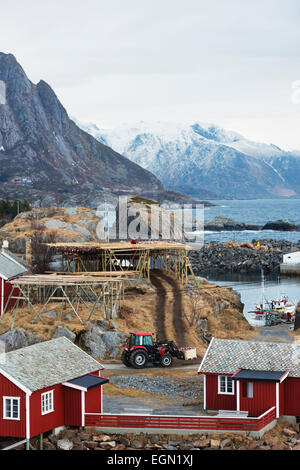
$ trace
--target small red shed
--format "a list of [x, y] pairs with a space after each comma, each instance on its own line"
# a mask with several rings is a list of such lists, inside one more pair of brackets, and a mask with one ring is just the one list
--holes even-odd
[[11, 437], [30, 438], [64, 425], [77, 426], [85, 426], [85, 418], [87, 413], [102, 414], [102, 385], [109, 380], [100, 376], [100, 372], [103, 368], [100, 363], [64, 337], [51, 340], [39, 343], [7, 353], [2, 354], [0, 358], [0, 436]]
[[[13, 279], [28, 272], [28, 268], [25, 262], [21, 259], [9, 251], [9, 250], [2, 247], [0, 253], [0, 317], [5, 313], [3, 312], [10, 310], [13, 306], [15, 304], [15, 300], [11, 299], [8, 306], [7, 303], [10, 293], [13, 288], [9, 281]], [[17, 295], [19, 291], [16, 287], [14, 287], [15, 291], [12, 295]]]
[[276, 410], [276, 419], [283, 415], [287, 416], [300, 417], [300, 345], [294, 344], [218, 339], [213, 337], [197, 372], [204, 376], [204, 410], [229, 410], [239, 413], [243, 412], [250, 417], [257, 417], [274, 406]]

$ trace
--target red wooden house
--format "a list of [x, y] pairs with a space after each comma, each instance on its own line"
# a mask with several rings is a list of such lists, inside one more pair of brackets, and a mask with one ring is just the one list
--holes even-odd
[[[11, 309], [15, 303], [15, 300], [10, 300], [9, 305], [7, 303], [9, 296], [13, 287], [9, 281], [21, 275], [26, 273], [28, 269], [27, 265], [23, 261], [8, 250], [2, 247], [0, 254], [0, 316], [4, 315], [4, 311], [7, 311]], [[15, 290], [13, 294], [17, 295], [19, 291], [14, 287]]]
[[101, 364], [64, 337], [39, 343], [4, 354], [0, 358], [0, 436], [11, 437], [30, 438], [64, 425], [79, 426], [85, 426], [86, 413], [102, 413], [102, 385], [109, 380], [100, 376], [100, 371], [104, 369]]
[[283, 415], [287, 416], [300, 417], [300, 345], [281, 343], [259, 342], [219, 339], [213, 338], [210, 343], [197, 373], [204, 375], [204, 410], [226, 410], [235, 411], [238, 415], [242, 412], [251, 417], [258, 417], [269, 409], [274, 406], [276, 410], [276, 419]]

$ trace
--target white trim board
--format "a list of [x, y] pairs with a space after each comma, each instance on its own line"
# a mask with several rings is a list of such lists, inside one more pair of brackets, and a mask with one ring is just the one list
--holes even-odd
[[[212, 337], [212, 338], [209, 345], [208, 346], [208, 347], [202, 360], [198, 370], [198, 373], [201, 372], [201, 368], [204, 363], [205, 360], [209, 351], [210, 347], [211, 347], [214, 340], [214, 337]], [[205, 373], [204, 371], [203, 373]]]
[[62, 385], [70, 388], [76, 389], [82, 391], [87, 392], [87, 388], [82, 386], [77, 385], [69, 383], [70, 382], [66, 382], [62, 383]]
[[32, 393], [32, 391], [30, 390], [20, 382], [5, 371], [0, 367], [0, 374], [1, 374], [5, 377], [10, 381], [13, 383], [24, 392], [27, 394], [31, 395]]

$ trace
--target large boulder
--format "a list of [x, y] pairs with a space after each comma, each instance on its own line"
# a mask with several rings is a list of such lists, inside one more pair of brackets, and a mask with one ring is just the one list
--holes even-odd
[[0, 342], [5, 345], [5, 352], [9, 352], [15, 350], [43, 341], [43, 338], [34, 338], [32, 331], [25, 332], [24, 328], [13, 328], [0, 336]]
[[126, 336], [117, 329], [109, 329], [109, 323], [105, 320], [100, 320], [95, 324], [89, 323], [87, 331], [83, 334], [82, 339], [82, 345], [84, 349], [90, 353], [92, 357], [99, 358], [115, 358], [119, 355], [121, 347], [125, 344], [126, 340]]
[[73, 342], [75, 342], [76, 336], [76, 334], [71, 331], [66, 327], [60, 326], [58, 326], [55, 331], [53, 335], [52, 334], [52, 339], [58, 338], [61, 337], [65, 337], [72, 341]]

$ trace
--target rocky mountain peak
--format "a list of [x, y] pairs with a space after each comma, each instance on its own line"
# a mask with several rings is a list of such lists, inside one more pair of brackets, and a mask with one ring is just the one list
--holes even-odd
[[95, 185], [111, 188], [124, 188], [161, 189], [162, 185], [156, 177], [136, 164], [104, 145], [82, 130], [70, 119], [66, 110], [60, 102], [52, 88], [43, 79], [36, 85], [29, 80], [21, 66], [12, 54], [0, 53], [0, 79], [5, 95], [5, 101], [0, 101], [0, 182], [7, 182], [15, 178], [27, 177], [38, 187], [49, 185], [59, 190], [59, 185], [69, 184], [78, 186], [87, 185], [91, 188]]

